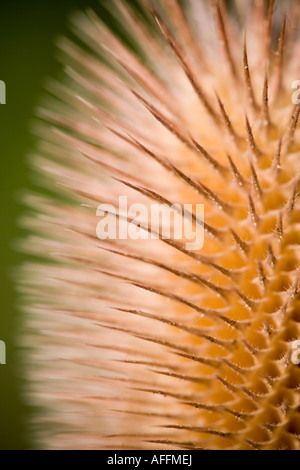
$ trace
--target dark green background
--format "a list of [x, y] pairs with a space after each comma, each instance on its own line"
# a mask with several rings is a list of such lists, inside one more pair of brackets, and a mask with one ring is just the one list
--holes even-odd
[[11, 243], [22, 234], [15, 221], [24, 209], [17, 201], [18, 192], [22, 189], [31, 187], [29, 171], [26, 165], [26, 155], [34, 146], [34, 138], [30, 132], [30, 122], [42, 91], [45, 78], [58, 74], [60, 67], [55, 58], [56, 53], [54, 41], [58, 34], [68, 34], [68, 16], [74, 9], [90, 6], [97, 10], [98, 2], [91, 0], [22, 0], [16, 1], [1, 2], [0, 13], [0, 80], [5, 81], [7, 89], [7, 105], [0, 105], [0, 129], [1, 175], [0, 183], [1, 199], [1, 253], [0, 257], [1, 275], [0, 281], [1, 293], [0, 339], [7, 343], [7, 365], [0, 365], [0, 449], [29, 449], [33, 447], [28, 420], [30, 411], [22, 398], [22, 372], [16, 334], [21, 324], [22, 319], [16, 308], [17, 299], [9, 273], [10, 269], [22, 262], [22, 256], [14, 251]]

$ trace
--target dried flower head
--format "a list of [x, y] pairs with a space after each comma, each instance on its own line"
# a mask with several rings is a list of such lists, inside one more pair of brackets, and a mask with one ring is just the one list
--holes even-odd
[[[250, 0], [226, 2], [194, 0], [137, 0], [132, 2], [113, 0], [99, 18], [91, 11], [75, 15], [72, 22], [77, 41], [62, 40], [60, 44], [65, 66], [65, 80], [49, 83], [49, 95], [39, 110], [39, 145], [32, 162], [44, 190], [26, 197], [33, 213], [22, 220], [31, 233], [22, 247], [38, 258], [23, 268], [21, 283], [28, 320], [26, 342], [30, 347], [28, 372], [31, 401], [41, 407], [37, 414], [37, 438], [43, 446], [58, 449], [295, 449], [299, 448], [300, 422], [300, 370], [290, 359], [292, 341], [299, 339], [300, 306], [298, 290], [300, 233], [299, 176], [300, 139], [297, 129], [300, 105], [292, 103], [293, 83], [300, 78], [298, 25], [300, 13], [299, 1]], [[99, 239], [96, 234], [98, 204], [105, 203], [118, 207], [118, 197], [127, 196], [129, 203], [205, 204], [205, 242], [202, 251], [187, 250], [183, 241], [160, 237], [155, 240]], [[123, 215], [117, 214], [119, 225]]]

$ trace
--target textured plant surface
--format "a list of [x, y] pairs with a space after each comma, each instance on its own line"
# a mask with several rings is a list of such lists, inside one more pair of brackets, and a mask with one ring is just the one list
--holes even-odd
[[[299, 2], [251, 0], [226, 4], [196, 0], [183, 1], [173, 0], [125, 2], [109, 0], [104, 22], [91, 11], [73, 16], [73, 29], [78, 39], [73, 43], [65, 39], [60, 43], [66, 75], [61, 83], [49, 82], [49, 95], [39, 110], [39, 146], [32, 160], [42, 192], [26, 196], [33, 213], [22, 220], [32, 233], [22, 246], [38, 259], [23, 267], [21, 284], [28, 321], [25, 342], [30, 347], [28, 373], [30, 388], [28, 396], [40, 409], [35, 419], [38, 443], [49, 448], [156, 449], [299, 449], [300, 424], [299, 403], [300, 369], [290, 361], [291, 342], [299, 338], [300, 306], [298, 287], [300, 205], [298, 201], [300, 141], [297, 128], [300, 106], [292, 103], [292, 83], [300, 78], [298, 29]], [[118, 205], [118, 197], [126, 194], [130, 203], [205, 203], [205, 243], [202, 251], [188, 251], [179, 240], [101, 241], [96, 237], [96, 207], [103, 202]]]

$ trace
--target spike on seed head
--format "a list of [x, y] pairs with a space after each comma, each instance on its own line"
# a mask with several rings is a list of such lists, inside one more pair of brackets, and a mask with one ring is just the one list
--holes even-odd
[[[38, 439], [48, 448], [63, 449], [169, 449], [299, 449], [298, 391], [297, 368], [289, 359], [290, 343], [299, 330], [299, 239], [298, 160], [300, 145], [298, 126], [300, 106], [292, 104], [288, 84], [300, 78], [291, 75], [300, 45], [297, 35], [289, 33], [286, 17], [273, 45], [280, 20], [274, 1], [256, 0], [253, 11], [255, 22], [247, 14], [253, 3], [247, 0], [239, 5], [240, 20], [231, 13], [221, 1], [213, 4], [200, 0], [150, 0], [138, 2], [111, 0], [108, 10], [122, 28], [122, 34], [112, 31], [102, 18], [90, 12], [74, 18], [74, 29], [87, 47], [63, 42], [68, 86], [55, 85], [52, 93], [59, 99], [40, 109], [39, 152], [32, 162], [39, 173], [46, 177], [53, 195], [26, 197], [33, 212], [23, 220], [32, 233], [22, 246], [38, 260], [23, 266], [19, 280], [25, 300], [28, 327], [23, 336], [29, 344], [30, 395], [43, 406], [37, 412]], [[204, 228], [206, 236], [202, 251], [188, 250], [182, 240], [164, 238], [160, 227], [154, 232], [155, 240], [97, 239], [96, 206], [101, 203], [115, 204], [121, 194], [131, 203], [142, 203], [148, 208], [158, 202], [167, 206], [201, 203], [205, 205], [205, 221], [200, 221], [192, 210], [189, 215], [193, 223]], [[150, 235], [150, 228], [132, 215], [106, 208], [106, 214], [115, 215], [118, 227], [127, 223], [132, 229]], [[281, 1], [289, 18], [290, 1]], [[220, 43], [224, 62], [217, 61]], [[133, 425], [132, 416], [140, 416]]]

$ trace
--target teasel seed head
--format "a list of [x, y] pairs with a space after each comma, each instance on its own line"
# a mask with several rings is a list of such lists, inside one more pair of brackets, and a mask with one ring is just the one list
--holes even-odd
[[[23, 340], [29, 348], [27, 371], [30, 401], [39, 408], [35, 418], [37, 443], [51, 449], [299, 449], [300, 422], [299, 403], [300, 368], [291, 361], [291, 343], [299, 338], [299, 239], [300, 206], [298, 201], [300, 140], [298, 128], [300, 105], [292, 103], [292, 83], [300, 78], [298, 25], [300, 12], [299, 1], [234, 1], [229, 9], [225, 2], [164, 0], [108, 1], [104, 20], [91, 11], [74, 15], [72, 23], [77, 41], [60, 40], [65, 77], [61, 82], [50, 82], [48, 97], [39, 109], [38, 146], [32, 160], [40, 190], [25, 197], [32, 211], [22, 219], [30, 234], [21, 247], [36, 258], [22, 268], [20, 278], [23, 308], [28, 318]], [[155, 203], [205, 204], [205, 241], [202, 250], [192, 252], [179, 240], [159, 238], [155, 240], [100, 240], [96, 234], [96, 209], [102, 202], [118, 207], [118, 196], [127, 196], [129, 204], [142, 203], [149, 208]]]

